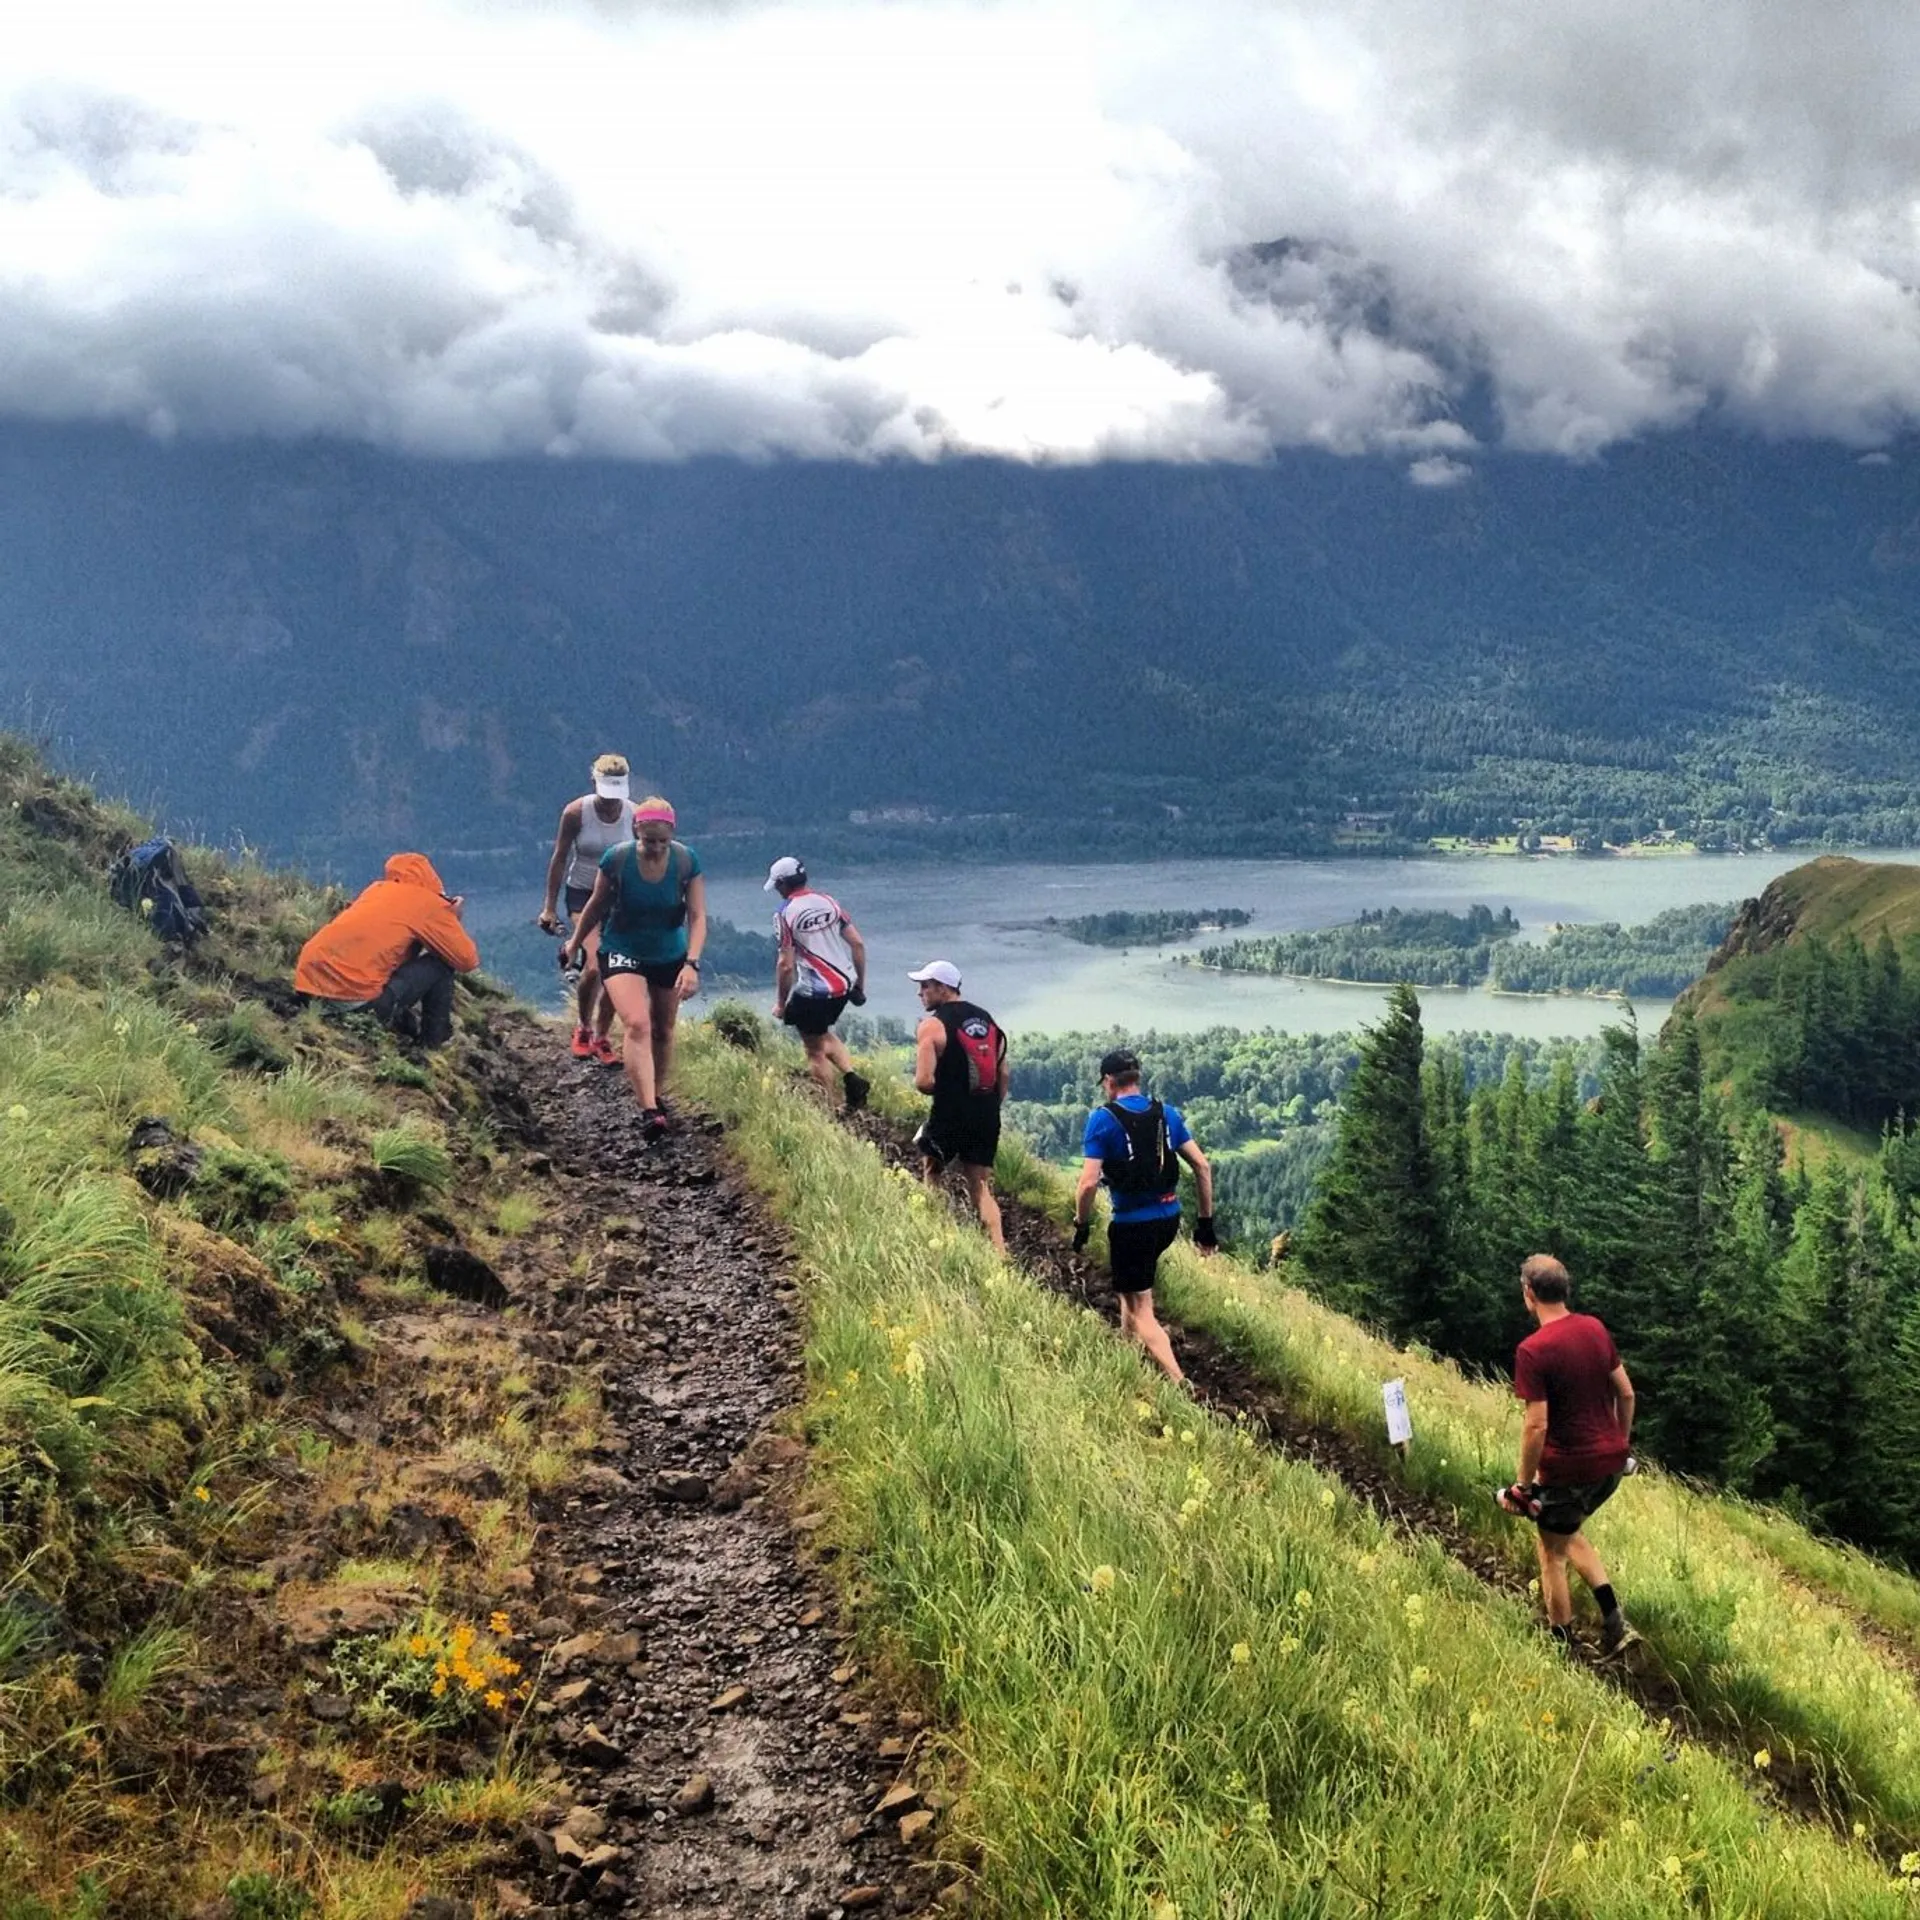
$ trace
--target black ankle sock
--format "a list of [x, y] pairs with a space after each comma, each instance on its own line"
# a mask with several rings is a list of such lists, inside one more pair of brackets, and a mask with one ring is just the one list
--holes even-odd
[[1618, 1611], [1618, 1603], [1611, 1584], [1603, 1584], [1593, 1589], [1593, 1594], [1603, 1617], [1612, 1615]]
[[1550, 1624], [1549, 1630], [1552, 1637], [1564, 1645], [1571, 1646], [1573, 1642], [1573, 1628], [1570, 1624]]

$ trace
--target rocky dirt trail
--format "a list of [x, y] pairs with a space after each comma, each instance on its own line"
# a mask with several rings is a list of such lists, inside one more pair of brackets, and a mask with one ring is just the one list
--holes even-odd
[[547, 1910], [589, 1908], [658, 1920], [698, 1915], [830, 1920], [849, 1912], [912, 1913], [934, 1902], [953, 1875], [926, 1851], [943, 1802], [922, 1803], [907, 1779], [922, 1722], [890, 1706], [857, 1670], [810, 1535], [820, 1518], [806, 1508], [791, 1417], [802, 1389], [802, 1305], [780, 1234], [726, 1163], [719, 1123], [682, 1110], [667, 1141], [644, 1147], [623, 1075], [572, 1060], [553, 1030], [525, 1024], [506, 1043], [553, 1159], [554, 1191], [577, 1248], [572, 1272], [528, 1308], [547, 1345], [601, 1380], [614, 1435], [581, 1483], [556, 1495], [542, 1549], [549, 1600], [531, 1635], [545, 1651], [540, 1735], [563, 1773], [572, 1808], [528, 1841], [539, 1857], [520, 1885]]

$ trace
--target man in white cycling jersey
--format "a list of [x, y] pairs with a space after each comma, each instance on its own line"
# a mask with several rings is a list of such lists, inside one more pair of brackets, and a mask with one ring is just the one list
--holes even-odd
[[772, 864], [764, 888], [781, 896], [775, 919], [778, 946], [773, 1015], [793, 1028], [802, 1041], [812, 1078], [830, 1097], [835, 1069], [841, 1074], [848, 1110], [864, 1107], [871, 1084], [854, 1069], [846, 1047], [833, 1028], [846, 1006], [865, 1004], [866, 948], [856, 928], [836, 899], [810, 886], [806, 870], [799, 858], [786, 855]]

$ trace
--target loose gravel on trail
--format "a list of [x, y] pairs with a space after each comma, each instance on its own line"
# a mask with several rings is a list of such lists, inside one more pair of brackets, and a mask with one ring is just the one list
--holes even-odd
[[801, 1394], [801, 1302], [780, 1234], [726, 1163], [718, 1123], [681, 1111], [666, 1141], [643, 1146], [624, 1075], [571, 1059], [554, 1030], [527, 1025], [508, 1040], [553, 1163], [554, 1212], [576, 1233], [575, 1270], [526, 1306], [550, 1348], [601, 1379], [615, 1433], [608, 1460], [557, 1491], [543, 1550], [548, 1588], [567, 1594], [533, 1630], [546, 1649], [542, 1737], [565, 1774], [565, 1818], [528, 1837], [532, 1869], [517, 1884], [546, 1911], [596, 1910], [666, 1920], [694, 1915], [829, 1920], [845, 1912], [912, 1913], [932, 1903], [950, 1874], [926, 1852], [930, 1819], [914, 1820], [915, 1845], [902, 1840], [899, 1820], [923, 1809], [909, 1792], [877, 1811], [911, 1762], [919, 1720], [891, 1709], [857, 1672], [814, 1552], [790, 1414]]

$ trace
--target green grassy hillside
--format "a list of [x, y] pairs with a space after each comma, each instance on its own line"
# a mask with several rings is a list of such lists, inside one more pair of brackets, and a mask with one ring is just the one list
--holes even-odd
[[1812, 1143], [1814, 1158], [1856, 1159], [1891, 1118], [1920, 1110], [1920, 1056], [1912, 1041], [1920, 1005], [1920, 868], [1828, 855], [1791, 870], [1742, 907], [1706, 974], [1680, 1000], [1698, 1018], [1704, 1063], [1744, 1104], [1770, 1112]]
[[[188, 863], [214, 914], [214, 933], [189, 960], [106, 897], [107, 862], [145, 823], [50, 773], [18, 742], [0, 741], [0, 1920], [96, 1920], [218, 1912], [230, 1920], [389, 1919], [428, 1889], [465, 1887], [536, 1800], [516, 1769], [506, 1613], [533, 1542], [529, 1502], [596, 1439], [597, 1398], [559, 1390], [537, 1431], [519, 1404], [539, 1372], [509, 1333], [480, 1327], [422, 1284], [424, 1247], [457, 1238], [484, 1258], [532, 1231], [540, 1213], [491, 1117], [499, 1067], [487, 988], [464, 997], [455, 1043], [425, 1060], [294, 1006], [285, 987], [299, 943], [328, 911], [329, 897], [295, 878], [195, 850]], [[487, 1674], [493, 1694], [403, 1701], [408, 1645]], [[307, 1702], [324, 1693], [349, 1709], [323, 1726]], [[392, 1710], [362, 1713], [377, 1679]]]
[[[1249, 1427], [1210, 1415], [1151, 1373], [1096, 1320], [995, 1259], [977, 1234], [793, 1091], [787, 1068], [708, 1042], [691, 1050], [689, 1073], [790, 1225], [814, 1281], [810, 1411], [817, 1485], [872, 1652], [936, 1710], [982, 1911], [1003, 1915], [1526, 1914], [1863, 1914], [1911, 1911], [1920, 1811], [1912, 1783], [1920, 1720], [1911, 1671], [1871, 1643], [1845, 1608], [1717, 1518], [1712, 1504], [1656, 1477], [1623, 1493], [1607, 1543], [1688, 1690], [1685, 1710], [1659, 1717], [1551, 1653], [1522, 1596], [1476, 1577], [1430, 1540], [1387, 1526], [1338, 1479], [1266, 1450]], [[1244, 1268], [1176, 1254], [1167, 1299], [1319, 1419], [1371, 1436], [1383, 1377], [1406, 1376], [1421, 1432], [1407, 1474], [1507, 1554], [1523, 1550], [1519, 1531], [1495, 1519], [1485, 1489], [1509, 1470], [1514, 1422], [1508, 1397], [1383, 1343]], [[1014, 1153], [1003, 1167], [1033, 1204], [1061, 1206], [1064, 1195]], [[1720, 1730], [1714, 1745], [1691, 1733], [1695, 1707]]]

